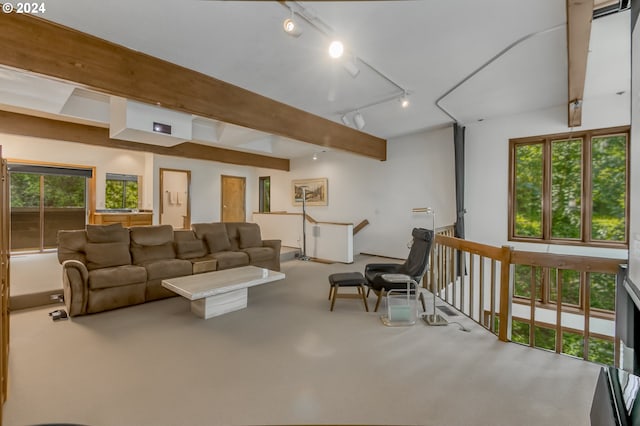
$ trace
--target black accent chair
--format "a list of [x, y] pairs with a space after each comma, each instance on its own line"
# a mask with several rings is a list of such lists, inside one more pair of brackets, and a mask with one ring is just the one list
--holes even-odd
[[[374, 311], [378, 310], [381, 300], [389, 290], [406, 290], [407, 287], [405, 283], [394, 283], [384, 280], [383, 274], [404, 274], [409, 276], [419, 284], [428, 267], [429, 257], [433, 241], [434, 231], [422, 228], [414, 228], [412, 232], [413, 242], [407, 260], [402, 264], [379, 263], [373, 264], [367, 264], [365, 267], [365, 277], [369, 287], [378, 297]], [[422, 304], [423, 310], [426, 310], [424, 298], [421, 292], [420, 299]]]

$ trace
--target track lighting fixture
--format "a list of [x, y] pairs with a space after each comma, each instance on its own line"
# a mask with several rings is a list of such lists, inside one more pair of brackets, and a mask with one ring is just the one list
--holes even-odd
[[355, 125], [359, 130], [362, 130], [363, 129], [365, 125], [365, 121], [361, 113], [357, 111], [353, 118]]
[[355, 62], [355, 58], [352, 59], [354, 60], [346, 60], [343, 64], [343, 66], [347, 72], [352, 76], [350, 77], [356, 78], [360, 72], [360, 70], [357, 66]]
[[332, 41], [329, 47], [329, 54], [332, 58], [336, 59], [341, 57], [343, 55], [344, 51], [344, 47], [343, 43], [337, 40], [333, 41]]
[[407, 108], [410, 104], [406, 90], [403, 96], [400, 100], [400, 101], [402, 108]]
[[290, 18], [285, 19], [283, 23], [283, 30], [289, 35], [293, 37], [299, 37], [302, 33], [302, 29], [299, 25], [294, 19], [294, 13], [292, 9]]
[[348, 114], [345, 114], [341, 116], [341, 119], [344, 125], [349, 126], [351, 126], [351, 123], [347, 115]]
[[314, 161], [318, 159], [318, 154], [316, 153], [314, 153], [312, 157], [312, 158]]

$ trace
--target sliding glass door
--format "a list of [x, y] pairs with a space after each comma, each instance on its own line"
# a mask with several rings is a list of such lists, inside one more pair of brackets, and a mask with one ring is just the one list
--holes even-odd
[[41, 251], [56, 247], [57, 231], [63, 229], [81, 229], [85, 227], [87, 215], [87, 178], [91, 177], [93, 171], [82, 169], [16, 164], [9, 164], [10, 177], [11, 245], [11, 250], [18, 250]]

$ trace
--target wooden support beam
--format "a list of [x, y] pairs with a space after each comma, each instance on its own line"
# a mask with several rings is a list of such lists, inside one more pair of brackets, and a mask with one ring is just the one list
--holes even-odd
[[289, 160], [207, 146], [189, 142], [184, 143], [171, 147], [167, 147], [127, 141], [110, 138], [108, 129], [61, 121], [27, 115], [4, 111], [0, 111], [0, 133], [34, 137], [74, 142], [97, 146], [147, 152], [163, 155], [206, 160], [232, 164], [275, 169], [289, 171]]
[[568, 100], [567, 104], [568, 112], [568, 127], [576, 127], [581, 125], [582, 111], [582, 102], [583, 98], [591, 27], [594, 5], [594, 0], [566, 0], [567, 28], [568, 72]]
[[359, 131], [284, 104], [203, 74], [60, 25], [26, 14], [0, 14], [0, 45], [2, 49], [0, 64], [80, 84], [101, 92], [242, 126], [317, 145], [346, 151], [380, 160], [386, 160], [386, 140]]

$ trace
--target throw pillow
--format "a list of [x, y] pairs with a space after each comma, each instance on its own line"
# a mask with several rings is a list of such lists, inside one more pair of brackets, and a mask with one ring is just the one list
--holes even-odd
[[90, 270], [131, 264], [131, 257], [129, 251], [129, 244], [117, 242], [115, 243], [87, 243], [86, 248], [87, 269]]
[[238, 228], [240, 244], [239, 244], [242, 249], [254, 247], [262, 247], [262, 240], [259, 226], [242, 226]]
[[177, 257], [180, 259], [192, 259], [202, 257], [206, 255], [206, 249], [202, 240], [195, 239], [197, 240], [190, 240], [176, 241], [176, 245]]
[[204, 235], [204, 238], [207, 244], [210, 253], [214, 253], [224, 251], [228, 251], [231, 247], [227, 232], [225, 227], [218, 227], [218, 228]]

